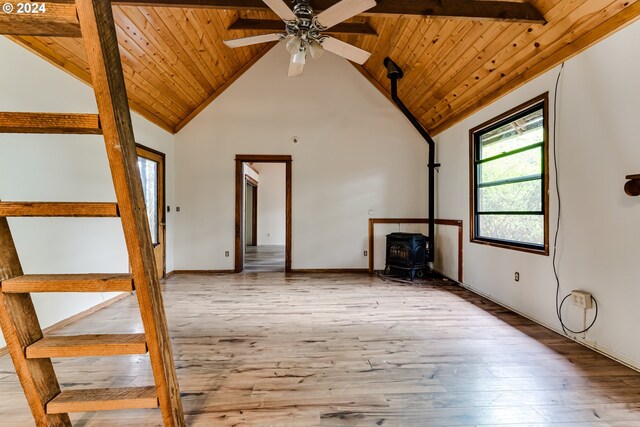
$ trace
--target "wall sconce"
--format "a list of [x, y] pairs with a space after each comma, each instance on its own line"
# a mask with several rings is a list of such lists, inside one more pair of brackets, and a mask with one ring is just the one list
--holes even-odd
[[630, 181], [627, 181], [624, 187], [625, 193], [630, 196], [640, 196], [640, 174], [636, 174], [632, 175], [627, 175], [626, 178]]

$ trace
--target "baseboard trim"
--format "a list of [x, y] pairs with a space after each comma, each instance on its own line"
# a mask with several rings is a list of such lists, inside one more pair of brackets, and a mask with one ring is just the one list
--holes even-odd
[[368, 269], [364, 268], [334, 268], [330, 269], [294, 269], [290, 272], [295, 273], [351, 273], [364, 273], [368, 274], [369, 273]]
[[206, 275], [225, 274], [236, 273], [231, 269], [229, 270], [174, 270], [167, 274], [166, 277], [167, 278], [177, 274], [191, 274]]
[[[333, 268], [331, 269], [292, 269], [290, 273], [312, 273], [316, 274], [321, 273], [368, 273], [368, 269], [364, 268]], [[235, 270], [174, 270], [166, 274], [166, 279], [177, 274], [185, 274], [208, 275], [231, 274], [236, 274]]]
[[437, 270], [433, 269], [430, 270], [436, 273], [452, 282], [456, 285], [460, 285], [460, 283], [458, 280], [451, 277]]
[[[132, 293], [124, 292], [76, 314], [60, 321], [42, 330], [44, 334], [48, 334], [71, 324], [85, 317], [109, 306], [127, 297], [132, 295]], [[0, 357], [8, 353], [8, 348], [3, 346], [0, 350]]]
[[584, 340], [577, 337], [566, 335], [553, 326], [549, 325], [515, 309], [506, 304], [501, 302], [493, 297], [482, 292], [464, 283], [457, 283], [463, 288], [471, 292], [519, 315], [555, 333], [585, 347], [640, 373], [640, 366], [634, 361], [626, 357], [604, 347], [595, 346]]

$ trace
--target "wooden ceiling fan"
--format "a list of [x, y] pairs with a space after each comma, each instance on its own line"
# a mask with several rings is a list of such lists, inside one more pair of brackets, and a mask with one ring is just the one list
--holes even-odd
[[283, 0], [261, 0], [285, 22], [285, 32], [234, 39], [223, 41], [227, 46], [233, 48], [274, 41], [286, 40], [286, 48], [291, 55], [288, 76], [292, 77], [301, 76], [308, 52], [315, 59], [320, 57], [326, 50], [362, 65], [372, 55], [368, 52], [329, 36], [320, 33], [337, 24], [369, 9], [377, 5], [375, 0], [343, 0], [316, 15], [309, 4], [309, 0], [296, 0], [292, 11]]

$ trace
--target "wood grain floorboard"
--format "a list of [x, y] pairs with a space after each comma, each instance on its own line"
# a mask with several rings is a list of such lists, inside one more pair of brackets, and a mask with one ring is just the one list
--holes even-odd
[[[458, 287], [396, 284], [360, 274], [317, 274], [249, 273], [213, 275], [174, 274], [162, 287], [188, 426], [477, 426], [640, 427], [640, 374]], [[153, 378], [147, 355], [53, 360], [63, 388], [132, 387], [151, 385]], [[142, 329], [136, 298], [128, 297], [55, 332], [61, 335], [92, 333], [140, 333]], [[0, 427], [17, 427], [34, 425], [8, 355], [0, 358]], [[158, 409], [71, 414], [74, 425], [86, 427], [141, 427], [162, 425]]]
[[285, 245], [260, 245], [258, 246], [247, 246], [244, 259], [244, 271], [248, 273], [253, 272], [285, 272]]

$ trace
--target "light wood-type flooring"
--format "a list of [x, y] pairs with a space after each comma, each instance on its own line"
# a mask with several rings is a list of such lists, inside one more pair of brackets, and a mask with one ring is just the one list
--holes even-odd
[[258, 246], [247, 246], [246, 248], [244, 260], [244, 272], [285, 272], [285, 245], [260, 245]]
[[[463, 426], [486, 425], [591, 427], [595, 426], [640, 427], [640, 374], [458, 287], [396, 284], [363, 274], [317, 274], [251, 273], [236, 275], [175, 275], [167, 281], [164, 295], [188, 426]], [[54, 366], [65, 388], [151, 385], [152, 378], [147, 356], [56, 360]], [[127, 332], [142, 331], [135, 298], [128, 297], [56, 332], [60, 334]], [[7, 427], [34, 425], [8, 355], [0, 358], [0, 426]], [[160, 425], [159, 409], [73, 414], [74, 426], [144, 427]]]

